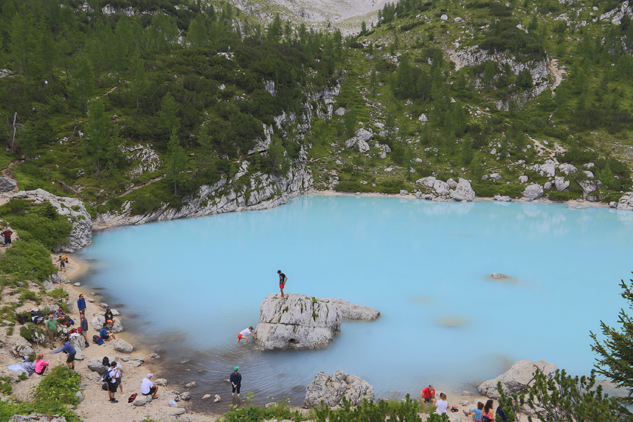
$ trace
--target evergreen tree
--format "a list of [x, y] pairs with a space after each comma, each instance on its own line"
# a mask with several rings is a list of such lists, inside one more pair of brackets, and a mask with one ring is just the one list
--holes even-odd
[[365, 21], [363, 20], [361, 23], [361, 28], [360, 35], [363, 36], [367, 33], [367, 26]]
[[158, 113], [158, 117], [160, 118], [161, 124], [168, 132], [170, 137], [170, 142], [174, 134], [177, 134], [180, 128], [180, 118], [178, 117], [179, 109], [179, 105], [169, 91], [163, 98], [161, 102], [161, 109]]
[[94, 101], [90, 108], [90, 116], [88, 124], [88, 128], [85, 139], [85, 147], [87, 156], [96, 160], [96, 168], [97, 176], [101, 177], [101, 158], [106, 148], [107, 140], [109, 134], [110, 120], [104, 110], [104, 104], [100, 101]]
[[[604, 341], [599, 341], [592, 331], [590, 335], [593, 340], [592, 350], [599, 356], [596, 359], [597, 373], [605, 376], [620, 387], [628, 390], [628, 396], [617, 399], [629, 407], [633, 402], [633, 319], [621, 308], [619, 315], [619, 319], [620, 329], [613, 328], [601, 321], [601, 330], [604, 337]], [[633, 287], [633, 278], [628, 286], [622, 279], [621, 284], [622, 291], [621, 295], [628, 303], [628, 307], [633, 310], [633, 294], [631, 290]]]
[[94, 84], [93, 77], [94, 79], [91, 63], [85, 55], [81, 55], [78, 60], [77, 68], [76, 68], [74, 76], [74, 83], [76, 91], [80, 99], [80, 106], [82, 113], [85, 113], [88, 98], [92, 91]]
[[194, 47], [201, 47], [205, 45], [208, 41], [208, 37], [206, 25], [202, 14], [198, 14], [194, 20], [190, 23], [187, 33], [187, 41]]
[[400, 64], [396, 73], [395, 90], [394, 94], [400, 98], [410, 98], [415, 94], [413, 74], [409, 61], [409, 57], [408, 54], [405, 54], [400, 57]]
[[34, 56], [36, 40], [35, 35], [35, 29], [31, 13], [26, 6], [22, 6], [14, 15], [11, 30], [11, 51], [14, 58], [18, 65], [18, 72], [27, 76], [27, 80], [30, 81], [30, 66]]
[[135, 98], [136, 106], [136, 110], [138, 113], [139, 109], [140, 96], [146, 84], [145, 71], [145, 64], [144, 60], [140, 57], [140, 52], [137, 50], [134, 55], [132, 68], [133, 70], [132, 79]]
[[484, 83], [485, 82], [489, 87], [492, 83], [496, 75], [497, 70], [495, 62], [489, 60], [485, 64], [483, 76]]
[[168, 146], [168, 181], [174, 186], [174, 195], [178, 194], [178, 188], [182, 183], [184, 179], [184, 173], [187, 163], [187, 157], [184, 148], [181, 146], [180, 141], [176, 133], [172, 133]]
[[36, 50], [37, 66], [42, 73], [47, 77], [49, 82], [52, 82], [53, 78], [53, 68], [56, 61], [57, 51], [57, 45], [53, 42], [53, 37], [45, 23], [41, 23], [39, 27], [39, 39]]

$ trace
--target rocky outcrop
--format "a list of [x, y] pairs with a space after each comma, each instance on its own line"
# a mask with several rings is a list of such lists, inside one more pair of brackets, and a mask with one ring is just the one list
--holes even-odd
[[629, 211], [633, 211], [633, 192], [626, 192], [619, 200], [617, 204], [615, 206], [618, 210]]
[[486, 381], [478, 387], [479, 393], [490, 398], [496, 399], [500, 397], [497, 387], [498, 383], [501, 382], [502, 388], [507, 394], [518, 393], [526, 390], [534, 378], [534, 374], [537, 369], [547, 375], [553, 374], [557, 369], [556, 365], [547, 362], [543, 360], [535, 362], [525, 360], [517, 362], [505, 373], [494, 379]]
[[563, 178], [565, 177], [557, 176], [556, 175], [554, 184], [556, 188], [558, 191], [562, 191], [568, 188], [570, 184], [570, 181], [567, 181]]
[[303, 349], [322, 348], [328, 346], [340, 329], [342, 317], [340, 310], [335, 306], [322, 299], [296, 294], [286, 294], [286, 299], [281, 299], [279, 294], [270, 294], [263, 301], [260, 308], [259, 323], [257, 327], [258, 344], [266, 350], [285, 349], [289, 348], [296, 349]]
[[360, 305], [353, 304], [345, 300], [333, 298], [326, 298], [325, 301], [336, 306], [339, 310], [343, 319], [353, 320], [374, 321], [381, 315], [379, 311], [373, 308]]
[[257, 327], [258, 344], [265, 350], [286, 349], [303, 349], [322, 348], [328, 346], [340, 329], [342, 319], [373, 321], [380, 317], [380, 312], [373, 308], [353, 304], [344, 300], [332, 298], [323, 299], [297, 294], [286, 294], [286, 298], [281, 299], [278, 294], [270, 294], [264, 300], [260, 308], [259, 323]]
[[0, 192], [7, 192], [12, 191], [17, 187], [17, 183], [13, 180], [6, 177], [0, 177]]
[[92, 220], [90, 215], [87, 211], [83, 202], [79, 199], [67, 197], [60, 197], [52, 194], [42, 189], [38, 189], [31, 191], [22, 191], [11, 194], [9, 197], [27, 199], [36, 203], [48, 202], [55, 207], [59, 215], [68, 219], [72, 224], [72, 228], [68, 238], [68, 243], [60, 248], [61, 251], [68, 252], [74, 252], [90, 244], [92, 240]]
[[567, 175], [572, 174], [577, 172], [579, 170], [574, 166], [573, 165], [566, 163], [564, 163], [559, 165], [559, 170]]
[[206, 185], [201, 187], [196, 196], [185, 199], [183, 206], [177, 209], [170, 208], [169, 204], [165, 204], [157, 210], [141, 215], [131, 215], [132, 202], [126, 201], [123, 205], [121, 211], [110, 212], [98, 215], [95, 221], [95, 229], [102, 229], [119, 226], [143, 224], [155, 221], [166, 221], [181, 218], [197, 217], [237, 211], [247, 211], [268, 209], [285, 204], [292, 198], [309, 191], [312, 187], [313, 181], [311, 172], [307, 165], [307, 154], [303, 149], [286, 175], [278, 176], [272, 176], [258, 172], [247, 176], [248, 180], [239, 190], [232, 181], [223, 178], [213, 185]]
[[544, 192], [543, 187], [537, 184], [532, 184], [525, 188], [525, 189], [523, 193], [523, 196], [529, 200], [534, 200], [538, 199], [542, 197]]
[[369, 151], [370, 147], [368, 143], [374, 137], [373, 133], [365, 129], [361, 128], [355, 132], [355, 136], [345, 141], [345, 145], [347, 149], [354, 149], [359, 152], [363, 153]]
[[131, 353], [133, 350], [133, 346], [124, 340], [115, 340], [111, 343], [113, 343], [114, 347], [115, 350], [122, 353]]
[[356, 376], [348, 374], [338, 369], [331, 377], [324, 372], [318, 373], [312, 383], [307, 386], [304, 407], [312, 408], [320, 406], [322, 400], [325, 405], [332, 407], [337, 406], [344, 396], [350, 402], [352, 406], [356, 406], [366, 400], [371, 401], [375, 401], [374, 391], [373, 387], [366, 381]]
[[431, 176], [416, 180], [416, 184], [420, 186], [428, 192], [428, 196], [422, 194], [416, 195], [417, 198], [424, 199], [440, 199], [447, 200], [451, 199], [457, 201], [473, 201], [476, 196], [469, 181], [460, 177], [458, 183], [451, 179], [447, 183], [432, 176]]
[[29, 415], [12, 415], [8, 422], [67, 422], [66, 418], [62, 416], [51, 416], [43, 414], [38, 413], [34, 413]]
[[583, 181], [578, 181], [578, 183], [581, 187], [583, 191], [586, 195], [590, 194], [597, 190], [602, 184], [602, 182], [594, 180], [585, 180]]
[[33, 348], [31, 346], [26, 340], [21, 337], [20, 338], [17, 344], [11, 349], [12, 353], [16, 356], [19, 357], [23, 357], [28, 356], [34, 352]]

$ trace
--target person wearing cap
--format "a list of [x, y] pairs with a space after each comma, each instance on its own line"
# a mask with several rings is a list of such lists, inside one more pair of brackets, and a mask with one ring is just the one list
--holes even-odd
[[238, 399], [240, 396], [240, 392], [242, 377], [240, 373], [238, 373], [239, 367], [239, 366], [234, 367], [234, 371], [230, 376], [230, 380], [232, 387], [232, 396], [234, 396], [236, 391]]
[[141, 393], [144, 395], [149, 395], [151, 394], [153, 399], [157, 399], [158, 397], [156, 394], [159, 386], [155, 386], [151, 381], [152, 376], [153, 378], [153, 374], [149, 373], [146, 377], [142, 382], [141, 389]]
[[279, 285], [281, 293], [281, 299], [284, 299], [284, 291], [285, 285], [288, 279], [288, 277], [280, 270], [278, 270], [279, 280]]
[[256, 333], [258, 332], [252, 328], [254, 327], [251, 326], [241, 331], [238, 335], [238, 339], [236, 343], [239, 343], [243, 337], [245, 340], [245, 344], [247, 344], [248, 340], [248, 335], [252, 335], [256, 340], [257, 338]]
[[424, 388], [421, 392], [420, 394], [422, 403], [427, 405], [430, 401], [435, 407], [436, 400], [435, 396], [436, 394], [435, 390], [432, 385], [428, 385], [430, 386]]

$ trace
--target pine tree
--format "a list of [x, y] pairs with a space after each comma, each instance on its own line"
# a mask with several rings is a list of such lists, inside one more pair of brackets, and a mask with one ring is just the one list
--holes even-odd
[[487, 61], [485, 64], [483, 76], [484, 82], [486, 82], [486, 84], [490, 86], [494, 80], [497, 70], [495, 62], [491, 61]]
[[400, 63], [396, 75], [395, 90], [394, 94], [400, 98], [408, 98], [412, 97], [415, 93], [414, 81], [413, 76], [412, 70], [409, 62], [409, 58], [408, 54], [404, 54], [404, 55], [400, 57]]
[[168, 92], [163, 98], [161, 102], [161, 109], [158, 113], [162, 126], [168, 131], [170, 138], [175, 134], [177, 134], [180, 128], [180, 119], [178, 116], [179, 108], [178, 104], [170, 92]]
[[[597, 373], [605, 376], [620, 387], [628, 390], [628, 395], [622, 398], [617, 398], [629, 407], [633, 402], [633, 319], [621, 308], [619, 315], [619, 323], [621, 327], [619, 330], [609, 326], [601, 321], [601, 329], [604, 339], [600, 342], [592, 331], [590, 335], [593, 340], [592, 350], [597, 354], [596, 362]], [[629, 287], [622, 279], [621, 284], [622, 291], [621, 295], [628, 303], [629, 309], [633, 310], [633, 280], [631, 278]]]
[[184, 171], [186, 168], [187, 162], [187, 158], [185, 150], [181, 145], [178, 137], [176, 133], [173, 133], [168, 144], [168, 163], [169, 167], [168, 172], [168, 181], [173, 184], [174, 190], [174, 195], [177, 195], [178, 189], [184, 179]]
[[194, 47], [201, 47], [205, 45], [209, 40], [206, 26], [203, 16], [199, 13], [194, 20], [190, 23], [187, 33], [187, 41]]
[[97, 176], [101, 176], [101, 158], [106, 148], [107, 140], [109, 134], [110, 120], [104, 110], [104, 104], [100, 101], [94, 101], [90, 108], [90, 118], [88, 124], [88, 128], [85, 139], [86, 144], [85, 146], [86, 152], [89, 157], [93, 157], [96, 161]]
[[29, 82], [30, 80], [30, 66], [33, 59], [36, 41], [35, 36], [35, 29], [31, 13], [27, 10], [26, 6], [22, 6], [14, 15], [11, 30], [11, 51], [15, 61], [18, 63], [19, 73], [26, 75]]
[[75, 88], [80, 98], [80, 105], [82, 113], [85, 113], [88, 98], [91, 93], [94, 86], [94, 78], [91, 63], [85, 55], [81, 55], [78, 60], [77, 68], [76, 68], [74, 76], [74, 82]]
[[133, 86], [136, 103], [136, 110], [138, 113], [139, 109], [140, 96], [146, 84], [145, 71], [145, 64], [144, 60], [140, 57], [140, 51], [136, 50], [133, 60], [132, 69], [133, 75], [132, 73]]

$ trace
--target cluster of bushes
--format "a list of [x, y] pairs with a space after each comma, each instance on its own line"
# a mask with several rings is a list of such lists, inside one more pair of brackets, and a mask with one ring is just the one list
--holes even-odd
[[361, 192], [376, 192], [388, 194], [399, 194], [401, 190], [409, 190], [408, 185], [402, 180], [389, 180], [378, 182], [376, 188], [369, 184], [365, 185], [355, 181], [342, 181], [337, 184], [334, 189], [338, 192], [352, 193]]
[[478, 197], [493, 197], [496, 195], [508, 196], [512, 198], [519, 198], [523, 196], [523, 191], [525, 190], [525, 186], [520, 184], [513, 183], [507, 184], [501, 184], [487, 183], [482, 182], [478, 183], [473, 183], [472, 187]]

